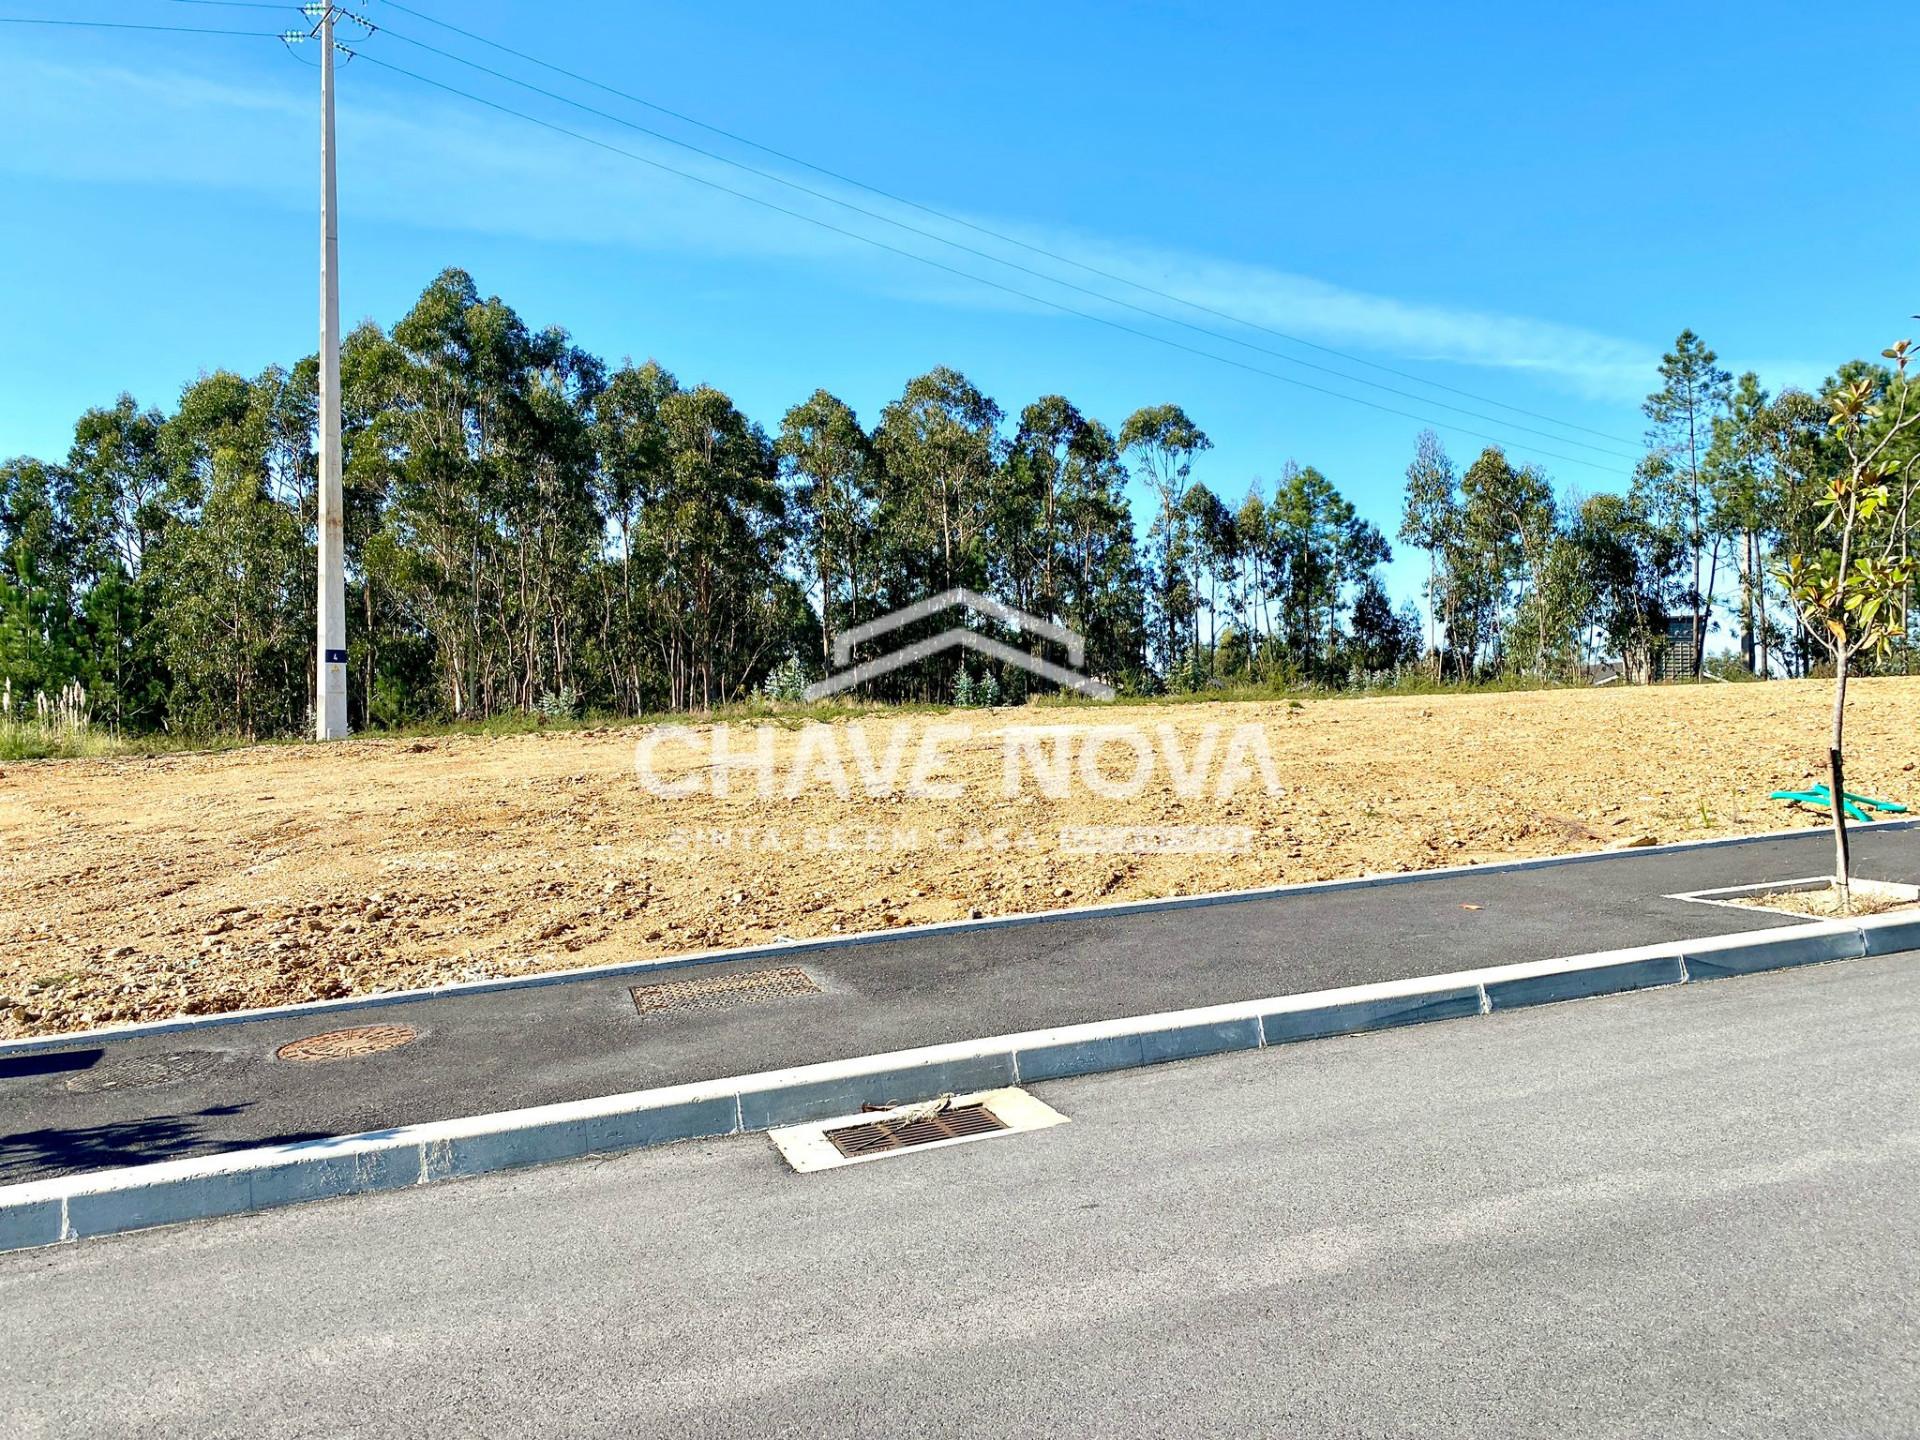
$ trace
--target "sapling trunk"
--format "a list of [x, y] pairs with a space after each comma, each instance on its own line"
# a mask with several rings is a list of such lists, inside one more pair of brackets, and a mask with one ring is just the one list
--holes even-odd
[[1829, 774], [1830, 808], [1836, 849], [1834, 882], [1841, 912], [1850, 913], [1850, 861], [1842, 755], [1844, 718], [1849, 655], [1842, 648], [1836, 655], [1835, 697], [1829, 755]]

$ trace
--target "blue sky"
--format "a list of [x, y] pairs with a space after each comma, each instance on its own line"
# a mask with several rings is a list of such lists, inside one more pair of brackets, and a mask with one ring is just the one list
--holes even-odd
[[[1633, 441], [1658, 355], [1684, 325], [1769, 384], [1806, 383], [1910, 330], [1920, 298], [1920, 204], [1910, 83], [1920, 12], [1888, 6], [1819, 15], [1789, 5], [1431, 6], [980, 4], [935, 12], [904, 5], [408, 3], [411, 7], [931, 206], [1213, 307], [1418, 376]], [[842, 394], [870, 422], [909, 376], [942, 362], [960, 367], [1010, 412], [1052, 390], [1116, 425], [1136, 405], [1177, 400], [1216, 441], [1196, 474], [1231, 498], [1290, 459], [1319, 466], [1391, 534], [1419, 420], [1352, 405], [986, 288], [484, 109], [367, 63], [341, 72], [343, 311], [390, 325], [441, 267], [461, 265], [535, 324], [558, 323], [608, 359], [655, 357], [685, 380], [717, 383], [767, 428], [818, 385]], [[0, 453], [64, 454], [76, 414], [125, 390], [164, 406], [201, 370], [291, 361], [314, 347], [316, 70], [272, 41], [2, 26], [0, 46]], [[356, 44], [374, 56], [1014, 287], [1187, 344], [1432, 419], [1462, 464], [1493, 434], [1578, 492], [1622, 484], [1632, 462], [1573, 444], [1630, 449], [1241, 329], [1254, 344], [1415, 393], [1411, 400], [1152, 320], [813, 200], [474, 73], [404, 42], [416, 37], [979, 247], [1217, 330], [1231, 326], [896, 207], [465, 42], [381, 0], [361, 8], [391, 31]], [[0, 13], [278, 31], [295, 13], [150, 0], [0, 0]], [[1424, 567], [1402, 555], [1391, 578], [1408, 595]]]

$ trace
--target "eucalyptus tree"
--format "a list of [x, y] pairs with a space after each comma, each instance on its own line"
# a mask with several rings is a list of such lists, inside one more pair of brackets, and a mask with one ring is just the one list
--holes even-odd
[[1753, 371], [1742, 374], [1730, 394], [1726, 412], [1712, 418], [1712, 440], [1705, 461], [1716, 529], [1735, 545], [1739, 586], [1739, 647], [1744, 666], [1765, 679], [1769, 669], [1766, 651], [1767, 578], [1767, 540], [1777, 502], [1773, 457], [1767, 442], [1772, 402]]
[[502, 518], [512, 570], [503, 587], [510, 596], [512, 621], [503, 631], [513, 707], [530, 712], [544, 696], [577, 693], [585, 628], [580, 623], [584, 576], [603, 550], [604, 524], [591, 483], [597, 457], [591, 415], [607, 380], [599, 358], [573, 345], [565, 330], [551, 327], [530, 338], [522, 410], [504, 448]]
[[399, 590], [432, 639], [449, 710], [457, 717], [531, 706], [543, 688], [566, 685], [576, 652], [574, 583], [600, 543], [589, 480], [595, 459], [590, 414], [605, 378], [597, 360], [574, 347], [561, 329], [532, 330], [498, 297], [483, 298], [469, 275], [452, 269], [439, 276], [392, 332], [403, 363], [383, 438], [392, 453], [392, 487], [384, 518], [390, 541], [377, 550], [396, 564], [384, 581]]
[[1645, 485], [1636, 485], [1624, 496], [1603, 491], [1581, 502], [1566, 536], [1587, 602], [1584, 609], [1605, 640], [1606, 652], [1619, 656], [1631, 678], [1644, 683], [1652, 678], [1652, 657], [1677, 594], [1675, 579], [1687, 556], [1680, 536], [1655, 517]]
[[1273, 516], [1256, 480], [1250, 487], [1234, 517], [1234, 530], [1239, 543], [1242, 591], [1246, 618], [1247, 640], [1243, 657], [1246, 674], [1250, 678], [1266, 658], [1273, 627], [1270, 612], [1270, 558], [1273, 552]]
[[[402, 408], [411, 365], [406, 355], [379, 326], [367, 320], [344, 336], [341, 350], [344, 525], [349, 651], [359, 683], [349, 688], [350, 722], [358, 726], [394, 725], [433, 718], [439, 713], [439, 685], [434, 671], [435, 645], [405, 589], [393, 581], [410, 570], [411, 556], [397, 548], [402, 537], [386, 524], [404, 450], [406, 412]], [[311, 372], [317, 365], [311, 356], [298, 369]]]
[[[1217, 674], [1218, 642], [1222, 620], [1221, 585], [1227, 585], [1229, 618], [1237, 607], [1232, 593], [1240, 546], [1235, 525], [1235, 514], [1206, 485], [1197, 483], [1187, 491], [1181, 503], [1180, 516], [1190, 537], [1196, 586], [1193, 644], [1198, 648], [1198, 610], [1204, 608], [1208, 614], [1208, 675]], [[1204, 579], [1205, 597], [1200, 596], [1198, 582]]]
[[393, 463], [392, 483], [376, 557], [393, 565], [382, 577], [430, 637], [446, 712], [457, 718], [484, 716], [507, 702], [494, 635], [506, 602], [499, 583], [504, 567], [498, 520], [502, 506], [503, 433], [515, 424], [514, 390], [525, 383], [526, 328], [500, 301], [483, 302], [470, 276], [452, 269], [439, 276], [391, 332], [403, 364], [382, 429]]
[[1498, 668], [1507, 662], [1509, 639], [1506, 626], [1515, 579], [1521, 572], [1521, 524], [1523, 479], [1498, 446], [1488, 446], [1464, 472], [1461, 483], [1461, 513], [1458, 542], [1449, 558], [1450, 577], [1457, 588], [1456, 610], [1470, 617], [1473, 643], [1468, 652], [1471, 658], [1486, 650], [1488, 663]]
[[594, 472], [594, 493], [614, 551], [611, 562], [597, 567], [600, 646], [617, 707], [638, 712], [653, 696], [655, 671], [649, 667], [642, 614], [649, 608], [635, 564], [636, 537], [644, 509], [665, 493], [667, 440], [660, 416], [661, 404], [680, 389], [675, 377], [651, 359], [641, 366], [625, 365], [611, 375], [595, 406], [594, 433], [597, 461]]
[[1526, 464], [1510, 469], [1511, 487], [1498, 499], [1506, 507], [1519, 562], [1519, 594], [1515, 602], [1516, 611], [1524, 607], [1531, 617], [1534, 640], [1533, 671], [1544, 675], [1552, 669], [1551, 653], [1578, 620], [1567, 612], [1567, 595], [1558, 591], [1554, 583], [1560, 533], [1557, 501], [1550, 481], [1537, 465]]
[[1114, 681], [1140, 678], [1148, 664], [1148, 620], [1145, 577], [1127, 496], [1128, 476], [1113, 433], [1099, 421], [1090, 419], [1069, 451], [1056, 498], [1055, 527], [1060, 549], [1056, 573], [1059, 602], [1058, 618], [1086, 638], [1089, 672]]
[[981, 583], [986, 565], [982, 542], [990, 516], [1001, 454], [999, 407], [956, 370], [941, 366], [908, 382], [901, 396], [884, 408], [874, 439], [885, 469], [887, 507], [897, 541], [927, 569], [936, 588]]
[[[1348, 512], [1341, 526], [1336, 554], [1335, 589], [1329, 608], [1329, 654], [1337, 647], [1340, 633], [1339, 617], [1347, 605], [1346, 594], [1355, 589], [1363, 590], [1371, 583], [1378, 586], [1377, 568], [1392, 560], [1391, 546], [1377, 526], [1357, 513], [1349, 503], [1343, 501]], [[1392, 668], [1388, 665], [1369, 668]], [[1392, 663], [1399, 663], [1397, 654]]]
[[[1270, 497], [1251, 486], [1237, 504], [1192, 471], [1210, 440], [1176, 404], [1137, 410], [1115, 434], [1058, 394], [1025, 406], [1009, 439], [994, 401], [950, 368], [916, 377], [867, 435], [850, 407], [820, 390], [787, 411], [776, 444], [713, 386], [686, 388], [655, 362], [608, 371], [558, 328], [536, 329], [457, 269], [438, 276], [389, 334], [369, 322], [347, 336], [342, 359], [349, 594], [358, 724], [541, 708], [556, 695], [623, 712], [724, 704], [878, 613], [959, 583], [989, 589], [1084, 634], [1093, 672], [1124, 684], [1220, 669], [1332, 681], [1398, 664], [1409, 630], [1377, 574], [1388, 541], [1319, 471], [1289, 465]], [[165, 417], [126, 398], [82, 416], [64, 465], [18, 460], [0, 469], [0, 667], [21, 691], [81, 680], [122, 726], [298, 731], [311, 684], [314, 360], [256, 374], [206, 373]], [[1881, 365], [1844, 366], [1825, 399], [1728, 379], [1690, 332], [1667, 355], [1649, 410], [1655, 447], [1628, 493], [1561, 507], [1546, 476], [1489, 449], [1460, 475], [1434, 434], [1418, 437], [1396, 535], [1426, 551], [1427, 656], [1463, 680], [1498, 664], [1549, 674], [1567, 666], [1588, 624], [1641, 670], [1669, 616], [1692, 610], [1697, 658], [1725, 541], [1739, 557], [1741, 646], [1763, 674], [1779, 653], [1803, 673], [1826, 643], [1805, 625], [1777, 644], [1767, 562], [1833, 550], [1834, 481], [1872, 448], [1907, 379]], [[1859, 482], [1856, 542], [1910, 560], [1917, 433], [1901, 430], [1880, 455], [1892, 478]], [[1849, 663], [1889, 665], [1911, 630], [1910, 583], [1889, 604], [1888, 646], [1854, 644]], [[931, 664], [890, 678], [889, 695], [947, 695], [952, 674]], [[1836, 425], [1832, 404], [1864, 387], [1870, 399]], [[1149, 493], [1136, 528], [1129, 487], [1137, 477]], [[1200, 609], [1212, 615], [1210, 654], [1201, 654]]]
[[642, 512], [639, 545], [651, 605], [650, 626], [673, 708], [708, 708], [744, 697], [769, 666], [785, 657], [810, 625], [799, 587], [785, 572], [791, 538], [772, 443], [721, 391], [704, 385], [667, 396], [658, 407], [664, 445], [663, 487]]
[[1789, 386], [1742, 421], [1751, 434], [1739, 437], [1739, 443], [1756, 447], [1755, 516], [1763, 528], [1757, 538], [1764, 565], [1756, 609], [1756, 660], [1769, 671], [1776, 655], [1783, 659], [1789, 674], [1804, 675], [1815, 662], [1816, 648], [1799, 625], [1790, 604], [1782, 604], [1783, 625], [1776, 624], [1765, 602], [1782, 556], [1819, 549], [1818, 529], [1824, 514], [1817, 501], [1825, 489], [1825, 476], [1841, 464], [1841, 448], [1827, 424], [1831, 409], [1819, 397]]
[[168, 720], [181, 729], [263, 735], [303, 728], [311, 703], [314, 588], [312, 535], [300, 512], [301, 460], [290, 452], [283, 423], [286, 375], [271, 368], [254, 381], [220, 370], [188, 386], [160, 435], [160, 451], [167, 461], [169, 495], [181, 522], [168, 526], [153, 554], [164, 618], [163, 654], [169, 675]]
[[1407, 466], [1405, 497], [1398, 540], [1426, 551], [1429, 563], [1426, 587], [1427, 655], [1437, 678], [1441, 664], [1436, 596], [1439, 580], [1439, 561], [1456, 540], [1461, 514], [1455, 470], [1436, 431], [1424, 429], [1417, 438], [1415, 459]]
[[163, 416], [123, 393], [112, 407], [91, 408], [77, 421], [66, 469], [71, 478], [69, 514], [76, 549], [78, 605], [90, 640], [84, 678], [96, 716], [110, 717], [116, 728], [151, 729], [163, 720], [168, 682], [160, 652], [158, 586], [147, 562], [172, 518], [165, 504], [166, 470], [160, 443]]
[[52, 694], [76, 673], [82, 655], [73, 602], [78, 553], [68, 515], [73, 480], [67, 469], [24, 456], [0, 463], [0, 682], [7, 682], [16, 706], [38, 691]]
[[1191, 574], [1194, 548], [1182, 519], [1182, 504], [1195, 456], [1212, 448], [1212, 441], [1177, 404], [1162, 404], [1138, 409], [1124, 422], [1118, 439], [1122, 452], [1132, 455], [1159, 501], [1159, 511], [1150, 533], [1150, 549], [1157, 564], [1156, 595], [1161, 665], [1170, 670], [1182, 652], [1182, 639], [1193, 612], [1195, 582]]
[[1267, 554], [1269, 575], [1281, 598], [1287, 647], [1294, 664], [1309, 674], [1330, 674], [1338, 641], [1338, 622], [1345, 587], [1391, 556], [1379, 529], [1363, 519], [1322, 473], [1312, 467], [1299, 468], [1289, 462], [1267, 506]]
[[146, 557], [170, 519], [165, 503], [166, 473], [160, 442], [164, 417], [157, 409], [140, 407], [131, 395], [123, 393], [112, 407], [88, 409], [76, 422], [67, 467], [74, 481], [72, 504], [74, 522], [87, 543], [99, 549], [98, 565], [114, 564], [131, 579], [141, 575]]
[[819, 645], [822, 666], [830, 665], [835, 629], [859, 624], [864, 561], [871, 536], [877, 492], [878, 466], [872, 443], [851, 408], [825, 390], [816, 390], [808, 400], [786, 411], [776, 448], [792, 511], [797, 539], [819, 599]]
[[1039, 397], [1021, 412], [1018, 427], [1007, 454], [995, 549], [1016, 601], [1025, 610], [1057, 617], [1062, 603], [1060, 513], [1062, 497], [1088, 466], [1112, 462], [1111, 434], [1099, 432], [1067, 398], [1056, 394]]

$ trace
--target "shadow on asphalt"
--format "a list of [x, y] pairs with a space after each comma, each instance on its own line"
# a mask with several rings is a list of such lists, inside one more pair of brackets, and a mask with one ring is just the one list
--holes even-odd
[[25, 1079], [85, 1070], [96, 1064], [105, 1054], [104, 1048], [95, 1047], [83, 1049], [34, 1053], [11, 1057], [0, 1058], [0, 1080]]
[[225, 1138], [215, 1140], [216, 1122], [244, 1112], [249, 1104], [211, 1106], [197, 1111], [75, 1128], [24, 1131], [0, 1139], [0, 1184], [202, 1154], [328, 1138], [327, 1131], [305, 1131], [235, 1140], [229, 1131]]

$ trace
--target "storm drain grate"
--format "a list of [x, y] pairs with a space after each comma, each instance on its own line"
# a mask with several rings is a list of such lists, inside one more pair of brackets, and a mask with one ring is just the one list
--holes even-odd
[[355, 1058], [396, 1049], [411, 1043], [418, 1037], [415, 1028], [401, 1023], [348, 1028], [307, 1037], [284, 1045], [275, 1052], [278, 1059], [296, 1062], [321, 1062]]
[[932, 1113], [846, 1126], [826, 1131], [825, 1136], [841, 1155], [852, 1158], [1002, 1131], [1008, 1128], [985, 1104], [969, 1104], [940, 1110]]
[[805, 1174], [844, 1166], [914, 1156], [919, 1152], [1032, 1132], [1065, 1123], [1066, 1118], [1017, 1086], [886, 1107], [869, 1104], [859, 1113], [771, 1129], [772, 1143], [793, 1170]]
[[675, 981], [630, 988], [636, 1011], [643, 1016], [716, 1011], [765, 1000], [784, 999], [820, 993], [817, 985], [798, 966], [738, 973], [713, 978]]

